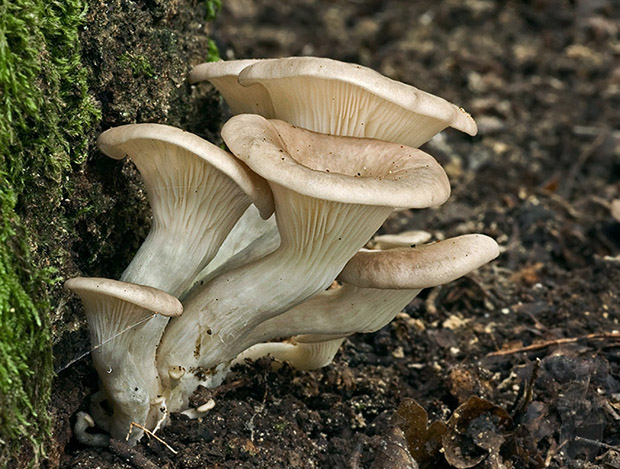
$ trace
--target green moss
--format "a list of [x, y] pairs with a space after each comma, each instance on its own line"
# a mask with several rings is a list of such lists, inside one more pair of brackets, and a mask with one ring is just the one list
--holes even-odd
[[219, 55], [219, 50], [215, 42], [211, 39], [208, 39], [208, 44], [206, 62], [215, 62], [221, 60], [220, 53]]
[[[67, 442], [57, 435], [66, 435], [69, 422], [65, 409], [80, 406], [78, 394], [49, 403], [52, 374], [51, 341], [63, 351], [56, 356], [58, 369], [88, 349], [88, 343], [71, 341], [70, 332], [85, 321], [78, 302], [62, 292], [60, 278], [81, 275], [117, 277], [148, 230], [149, 210], [134, 166], [102, 157], [93, 144], [99, 129], [136, 121], [167, 122], [214, 139], [219, 128], [217, 96], [194, 89], [194, 95], [184, 80], [190, 67], [204, 56], [217, 57], [217, 49], [195, 30], [196, 18], [204, 15], [204, 3], [155, 0], [143, 3], [121, 1], [93, 2], [86, 0], [0, 0], [0, 466], [21, 467], [42, 460], [51, 414], [57, 440], [48, 440], [48, 456], [57, 462]], [[221, 7], [218, 0], [206, 3], [214, 13]]]
[[149, 59], [142, 55], [136, 55], [129, 52], [125, 52], [119, 59], [121, 65], [130, 69], [132, 73], [135, 78], [139, 77], [154, 78], [154, 73], [153, 68], [148, 60]]
[[217, 14], [220, 10], [222, 6], [222, 1], [220, 0], [206, 0], [205, 4], [206, 6], [206, 21], [210, 21], [214, 20]]
[[88, 95], [87, 70], [82, 66], [79, 52], [78, 29], [84, 20], [86, 2], [81, 0], [0, 0], [0, 440], [0, 467], [17, 457], [30, 459], [33, 465], [41, 457], [49, 425], [47, 410], [52, 372], [49, 287], [56, 283], [54, 272], [63, 254], [58, 242], [68, 222], [62, 219], [61, 202], [71, 195], [71, 188], [66, 185], [73, 166], [86, 160], [89, 131], [98, 119], [98, 111]]

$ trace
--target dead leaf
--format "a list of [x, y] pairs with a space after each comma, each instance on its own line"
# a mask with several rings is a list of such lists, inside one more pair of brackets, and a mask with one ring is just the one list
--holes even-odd
[[401, 428], [394, 426], [386, 439], [382, 441], [377, 451], [377, 455], [370, 469], [391, 469], [395, 468], [404, 469], [418, 469], [419, 467], [416, 461], [410, 452], [405, 436]]
[[488, 458], [489, 466], [498, 468], [502, 466], [500, 454], [500, 449], [505, 440], [505, 435], [512, 426], [512, 420], [506, 410], [488, 401], [474, 396], [456, 409], [448, 422], [447, 430], [442, 439], [445, 458], [453, 466], [460, 469], [473, 467]]
[[402, 427], [406, 438], [409, 450], [411, 454], [421, 467], [434, 467], [430, 466], [440, 455], [440, 451], [442, 444], [442, 437], [446, 430], [446, 425], [440, 421], [436, 421], [428, 426], [428, 415], [424, 408], [418, 404], [415, 400], [407, 398], [403, 400], [397, 410], [397, 414], [403, 419]]

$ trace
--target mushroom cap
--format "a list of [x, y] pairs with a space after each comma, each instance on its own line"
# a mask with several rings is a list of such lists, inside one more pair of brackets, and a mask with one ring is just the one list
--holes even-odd
[[266, 59], [240, 59], [242, 60], [219, 61], [202, 63], [194, 67], [190, 72], [188, 80], [191, 85], [199, 82], [226, 77], [233, 77], [237, 81], [238, 74], [246, 67]]
[[499, 255], [499, 248], [495, 240], [487, 236], [478, 234], [469, 234], [414, 248], [398, 248], [381, 251], [366, 250], [360, 251], [348, 262], [338, 278], [340, 281], [364, 288], [389, 289], [420, 289], [440, 285], [454, 280], [485, 264]]
[[156, 142], [163, 143], [186, 150], [198, 156], [234, 181], [258, 208], [262, 217], [266, 219], [273, 213], [274, 207], [272, 194], [266, 182], [243, 164], [227, 152], [194, 134], [167, 125], [147, 123], [143, 124], [130, 124], [108, 129], [98, 137], [97, 144], [103, 153], [114, 159], [121, 159], [126, 156], [133, 157], [129, 153], [140, 142]]
[[441, 204], [449, 197], [450, 191], [449, 181], [443, 169], [431, 156], [420, 150], [380, 140], [325, 135], [299, 128], [280, 120], [269, 120], [257, 115], [244, 114], [233, 117], [223, 127], [222, 136], [233, 153], [251, 168], [270, 182], [286, 187], [300, 194], [324, 200], [354, 204], [393, 207], [423, 208]]
[[430, 233], [420, 230], [413, 230], [409, 231], [404, 231], [400, 233], [394, 234], [376, 235], [378, 236], [373, 237], [374, 245], [376, 249], [387, 249], [399, 247], [409, 247], [427, 242], [432, 236]]
[[390, 79], [371, 69], [358, 65], [325, 58], [307, 57], [290, 57], [288, 58], [260, 60], [241, 69], [238, 80], [241, 85], [248, 86], [261, 85], [269, 92], [275, 111], [275, 117], [311, 130], [338, 135], [378, 138], [417, 147], [448, 126], [472, 135], [477, 134], [477, 126], [469, 113], [442, 98], [433, 95], [406, 84]]
[[269, 118], [277, 117], [274, 112], [272, 102], [268, 92], [262, 85], [242, 86], [238, 81], [238, 76], [242, 69], [264, 59], [246, 59], [242, 60], [220, 61], [200, 64], [193, 68], [189, 76], [189, 82], [193, 84], [207, 80], [211, 82], [224, 97], [233, 114], [250, 113], [256, 113]]
[[64, 285], [64, 288], [82, 296], [98, 295], [112, 297], [151, 311], [163, 316], [172, 317], [181, 315], [183, 311], [183, 307], [180, 301], [176, 298], [156, 288], [103, 278], [87, 277], [78, 277], [67, 280]]

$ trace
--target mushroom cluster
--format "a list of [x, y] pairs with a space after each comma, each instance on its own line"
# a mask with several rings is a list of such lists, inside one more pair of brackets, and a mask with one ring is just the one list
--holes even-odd
[[[474, 136], [477, 127], [469, 114], [449, 102], [360, 66], [323, 58], [297, 57], [279, 59], [245, 60], [199, 64], [190, 74], [191, 83], [208, 80], [222, 93], [234, 116], [221, 128], [228, 152], [190, 133], [164, 125], [132, 124], [106, 130], [97, 140], [101, 151], [113, 159], [130, 158], [142, 175], [153, 214], [152, 230], [119, 280], [74, 277], [64, 284], [82, 299], [93, 343], [93, 360], [101, 381], [101, 390], [92, 398], [91, 413], [96, 423], [114, 438], [136, 443], [145, 429], [156, 431], [173, 411], [196, 416], [206, 409], [189, 409], [189, 398], [198, 386], [214, 387], [220, 384], [233, 364], [269, 354], [305, 371], [329, 365], [345, 337], [358, 332], [374, 332], [389, 323], [422, 289], [450, 282], [498, 256], [498, 244], [485, 235], [468, 235], [429, 244], [424, 231], [378, 240], [371, 249], [363, 249], [394, 209], [405, 208], [421, 209], [441, 205], [451, 194], [448, 179], [440, 164], [418, 147], [449, 125]], [[84, 433], [93, 420], [85, 414], [75, 429], [82, 441], [99, 445], [108, 437]]]

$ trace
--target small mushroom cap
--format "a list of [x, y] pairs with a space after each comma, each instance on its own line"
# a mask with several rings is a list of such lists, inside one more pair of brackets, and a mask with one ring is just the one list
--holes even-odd
[[[245, 86], [261, 84], [270, 92], [278, 118], [317, 131], [341, 135], [363, 136], [398, 142], [417, 147], [436, 133], [449, 126], [473, 136], [477, 133], [477, 126], [469, 113], [442, 98], [433, 95], [406, 84], [390, 79], [371, 69], [358, 65], [325, 58], [307, 57], [291, 57], [287, 58], [261, 60], [242, 68], [239, 74], [239, 83]], [[298, 111], [293, 111], [287, 116], [281, 115], [285, 106], [294, 106], [287, 101], [279, 110], [276, 104], [276, 94], [286, 86], [289, 93], [297, 93], [304, 96], [314, 88], [327, 87], [327, 81], [339, 85], [339, 90], [329, 94], [330, 105], [343, 98], [337, 95], [351, 93], [350, 97], [343, 102], [344, 109], [355, 107], [358, 113], [362, 108], [368, 108], [368, 122], [363, 119], [358, 123], [351, 115], [334, 117], [342, 120], [329, 130], [314, 128], [292, 120], [292, 116]], [[389, 136], [393, 129], [384, 128], [387, 122], [394, 124], [394, 120], [384, 121], [385, 113], [379, 110], [383, 105], [392, 105], [389, 114], [410, 130], [393, 138]], [[419, 127], [428, 125], [438, 127], [428, 132], [420, 131]], [[379, 103], [373, 102], [365, 97], [363, 93], [381, 99]], [[313, 102], [306, 105], [319, 108], [328, 104]], [[278, 80], [282, 88], [269, 88]], [[422, 120], [414, 116], [421, 116], [430, 119]], [[373, 131], [368, 128], [376, 125]], [[348, 102], [356, 98], [355, 103]], [[411, 137], [402, 137], [408, 133]], [[317, 121], [316, 125], [324, 125]], [[377, 131], [380, 135], [372, 135]], [[323, 122], [328, 117], [322, 117]], [[356, 89], [360, 92], [351, 91]]]
[[269, 118], [276, 118], [268, 91], [262, 85], [242, 86], [238, 81], [238, 76], [242, 69], [264, 59], [245, 59], [243, 60], [221, 61], [200, 64], [193, 68], [189, 76], [189, 82], [193, 84], [207, 80], [211, 82], [223, 96], [234, 114], [249, 113], [256, 113]]
[[348, 262], [338, 278], [340, 281], [364, 288], [391, 289], [419, 289], [432, 287], [453, 281], [485, 264], [499, 255], [499, 247], [493, 239], [484, 235], [472, 234], [452, 238], [415, 248], [399, 248], [382, 251], [363, 250], [359, 252]]
[[164, 316], [172, 317], [181, 315], [183, 311], [183, 307], [180, 301], [176, 298], [156, 288], [103, 278], [79, 277], [67, 280], [64, 285], [64, 288], [73, 292], [80, 296], [85, 295], [97, 295], [106, 296], [119, 299]]
[[273, 213], [274, 207], [272, 194], [265, 180], [260, 177], [227, 152], [194, 134], [166, 125], [145, 123], [147, 124], [130, 124], [108, 129], [98, 137], [97, 144], [103, 153], [114, 159], [121, 159], [127, 156], [132, 157], [131, 151], [135, 151], [135, 146], [143, 142], [147, 149], [152, 142], [163, 143], [186, 150], [201, 158], [237, 183], [259, 210], [263, 218], [267, 219]]
[[265, 59], [240, 59], [242, 60], [219, 61], [202, 63], [196, 66], [190, 71], [189, 78], [189, 83], [193, 84], [214, 79], [226, 77], [234, 77], [236, 82], [239, 73], [246, 67]]
[[396, 234], [378, 235], [373, 238], [375, 249], [389, 249], [399, 247], [408, 247], [425, 243], [433, 236], [429, 233], [421, 230], [412, 230], [410, 231], [406, 231]]
[[222, 136], [233, 153], [255, 171], [269, 181], [288, 188], [300, 194], [320, 199], [353, 204], [394, 207], [424, 208], [441, 204], [450, 196], [449, 182], [443, 169], [431, 156], [418, 149], [379, 140], [326, 135], [299, 128], [279, 120], [269, 120], [257, 115], [244, 114], [232, 117], [223, 127]]

